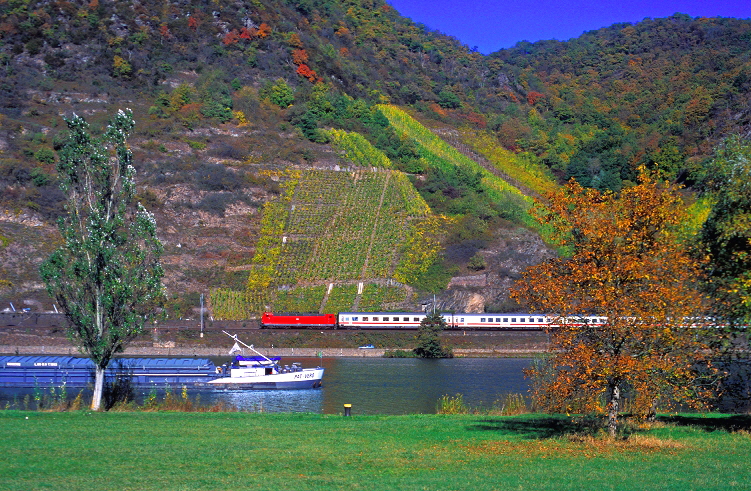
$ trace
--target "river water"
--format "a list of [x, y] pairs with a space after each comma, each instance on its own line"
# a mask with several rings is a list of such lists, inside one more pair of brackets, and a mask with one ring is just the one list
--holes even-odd
[[[352, 414], [434, 414], [440, 398], [445, 395], [454, 396], [461, 393], [466, 404], [473, 407], [489, 407], [499, 398], [508, 393], [527, 394], [528, 386], [522, 371], [532, 363], [529, 358], [461, 358], [434, 360], [417, 359], [355, 358], [298, 358], [286, 357], [283, 361], [286, 365], [298, 360], [304, 368], [320, 364], [326, 369], [322, 388], [306, 390], [277, 390], [259, 391], [211, 390], [189, 391], [191, 399], [200, 395], [200, 405], [220, 403], [243, 410], [274, 412], [308, 412], [328, 414], [343, 413], [343, 404], [352, 404]], [[23, 408], [23, 398], [34, 390], [0, 389], [0, 407], [12, 406], [18, 408]], [[148, 396], [149, 390], [138, 389], [137, 399], [141, 400]], [[67, 396], [75, 397], [77, 391]]]

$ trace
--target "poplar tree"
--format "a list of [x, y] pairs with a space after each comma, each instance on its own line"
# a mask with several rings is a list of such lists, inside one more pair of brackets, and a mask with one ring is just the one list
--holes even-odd
[[135, 125], [131, 111], [120, 110], [100, 137], [91, 136], [87, 122], [79, 116], [65, 119], [69, 132], [58, 154], [57, 170], [61, 188], [67, 196], [66, 212], [58, 222], [63, 244], [40, 266], [40, 273], [52, 298], [61, 306], [66, 318], [68, 335], [95, 364], [95, 382], [91, 408], [97, 411], [101, 404], [105, 371], [114, 355], [124, 349], [125, 345], [142, 331], [145, 323], [152, 318], [162, 298], [162, 270], [159, 259], [163, 249], [157, 236], [155, 218], [135, 200], [135, 171], [126, 141]]

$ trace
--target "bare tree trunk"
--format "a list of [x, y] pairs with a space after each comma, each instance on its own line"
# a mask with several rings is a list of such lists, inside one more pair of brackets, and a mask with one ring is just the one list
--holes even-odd
[[618, 414], [620, 407], [620, 388], [615, 384], [611, 384], [610, 389], [610, 399], [608, 405], [608, 433], [611, 438], [615, 438], [616, 436]]
[[105, 371], [102, 367], [96, 366], [95, 373], [95, 378], [94, 389], [91, 406], [91, 409], [95, 411], [99, 410], [100, 408], [103, 392], [103, 387]]

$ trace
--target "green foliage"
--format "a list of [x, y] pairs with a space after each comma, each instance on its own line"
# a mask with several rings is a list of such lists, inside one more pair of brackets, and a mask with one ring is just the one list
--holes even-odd
[[341, 130], [332, 129], [326, 132], [334, 146], [338, 148], [344, 153], [344, 157], [354, 163], [364, 167], [368, 167], [387, 168], [391, 167], [391, 162], [385, 154], [371, 145], [361, 134], [354, 132], [349, 132]]
[[[90, 136], [88, 123], [76, 116], [66, 121], [70, 133], [59, 152], [58, 171], [61, 189], [68, 195], [67, 215], [59, 222], [63, 243], [40, 267], [40, 273], [50, 295], [61, 308], [67, 319], [69, 334], [97, 366], [96, 384], [92, 407], [98, 409], [102, 393], [103, 371], [115, 354], [122, 351], [127, 342], [140, 333], [145, 323], [153, 316], [162, 296], [161, 280], [163, 273], [159, 260], [163, 247], [156, 235], [156, 224], [152, 215], [134, 202], [135, 186], [132, 155], [125, 142], [134, 126], [132, 112], [119, 111], [101, 137]], [[111, 151], [117, 158], [110, 158]]]
[[284, 108], [291, 106], [294, 101], [294, 94], [292, 89], [283, 78], [279, 78], [273, 83], [268, 83], [262, 90], [260, 94], [262, 98], [268, 97], [271, 102], [279, 107]]
[[455, 109], [461, 107], [461, 102], [457, 95], [450, 91], [446, 90], [442, 90], [438, 95], [438, 103], [442, 108], [451, 109]]
[[43, 147], [36, 151], [33, 157], [38, 161], [43, 164], [51, 165], [55, 163], [55, 156], [53, 150], [47, 147]]
[[453, 357], [451, 349], [442, 347], [440, 341], [440, 334], [447, 326], [445, 321], [440, 313], [433, 313], [427, 315], [421, 322], [417, 334], [417, 345], [413, 350], [416, 355], [421, 358], [449, 358]]
[[713, 203], [710, 213], [701, 231], [700, 240], [704, 252], [709, 255], [710, 261], [707, 270], [707, 287], [718, 303], [719, 313], [728, 318], [747, 322], [751, 321], [751, 142], [736, 136], [732, 136], [716, 149], [715, 156], [709, 167], [707, 187]]

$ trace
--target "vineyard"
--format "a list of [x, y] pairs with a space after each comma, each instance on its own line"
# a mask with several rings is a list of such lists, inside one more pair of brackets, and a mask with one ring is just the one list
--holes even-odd
[[451, 145], [447, 143], [428, 128], [424, 126], [404, 111], [392, 105], [380, 105], [379, 110], [389, 121], [396, 131], [412, 139], [417, 145], [421, 157], [428, 165], [445, 169], [452, 166], [462, 167], [473, 173], [480, 173], [484, 187], [493, 200], [506, 208], [509, 216], [519, 223], [537, 229], [538, 225], [527, 212], [533, 203], [532, 198], [523, 194], [518, 188], [510, 184], [505, 180], [495, 175], [480, 165], [474, 160], [464, 155]]
[[[327, 136], [345, 159], [355, 165], [351, 169], [290, 171], [278, 176], [283, 191], [279, 199], [264, 205], [261, 226], [261, 235], [252, 259], [246, 291], [236, 293], [221, 288], [212, 292], [211, 303], [215, 318], [223, 319], [244, 319], [268, 310], [279, 312], [315, 312], [330, 313], [356, 309], [374, 312], [390, 305], [396, 308], [408, 298], [408, 285], [414, 283], [439, 258], [441, 234], [450, 219], [434, 215], [404, 173], [392, 170], [390, 160], [358, 133], [329, 129]], [[403, 111], [393, 106], [383, 105], [378, 107], [398, 132], [412, 139], [417, 145], [421, 157], [427, 165], [445, 168], [459, 166], [482, 176], [483, 187], [494, 200], [504, 206], [515, 221], [536, 228], [528, 212], [532, 199], [443, 140]], [[504, 163], [507, 169], [535, 184], [538, 191], [550, 186], [546, 176], [529, 167], [509, 168], [509, 161], [494, 156], [494, 164]]]
[[[283, 192], [279, 199], [264, 206], [261, 227], [262, 236], [257, 243], [245, 292], [231, 292], [222, 288], [212, 292], [211, 303], [214, 316], [220, 319], [244, 319], [266, 310], [293, 312], [332, 312], [351, 310], [355, 307], [377, 310], [386, 304], [396, 305], [407, 298], [407, 285], [436, 260], [440, 249], [440, 235], [445, 219], [432, 215], [429, 208], [403, 173], [386, 169], [384, 165], [377, 165], [375, 149], [348, 134], [339, 137], [362, 144], [357, 163], [369, 167], [348, 171], [321, 170], [289, 171], [283, 177]], [[400, 284], [383, 286], [377, 283], [396, 279]]]

